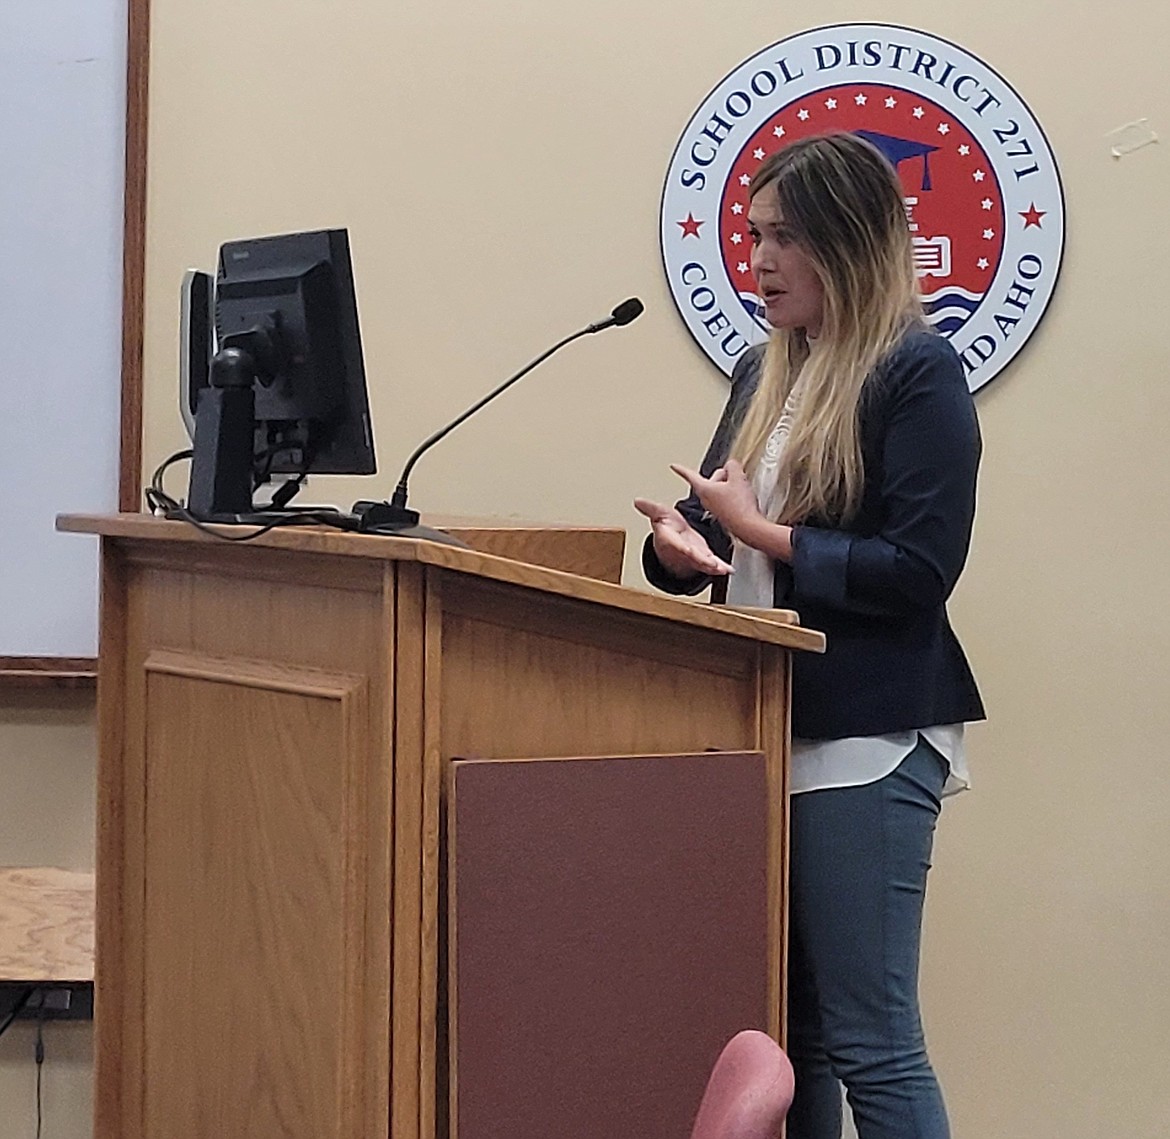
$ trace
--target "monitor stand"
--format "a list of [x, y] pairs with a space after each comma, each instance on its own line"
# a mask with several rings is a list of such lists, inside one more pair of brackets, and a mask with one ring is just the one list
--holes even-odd
[[251, 384], [256, 369], [246, 351], [231, 346], [217, 353], [211, 376], [211, 385], [201, 393], [196, 415], [188, 506], [184, 512], [171, 512], [174, 518], [202, 523], [251, 526], [294, 525], [307, 515], [321, 515], [321, 524], [369, 535], [425, 540], [466, 548], [467, 544], [443, 532], [420, 524], [418, 511], [383, 501], [358, 501], [349, 514], [331, 507], [282, 507], [270, 510], [256, 510], [252, 503], [254, 396]]

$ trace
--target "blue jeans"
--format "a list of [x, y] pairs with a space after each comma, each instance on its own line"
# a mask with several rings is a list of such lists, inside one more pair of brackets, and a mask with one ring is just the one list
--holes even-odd
[[890, 776], [864, 786], [806, 792], [791, 797], [791, 844], [788, 1049], [796, 1075], [796, 1095], [787, 1121], [787, 1139], [840, 1139], [842, 1123], [840, 1086], [843, 1082], [859, 1139], [949, 1139], [949, 1128], [941, 1092], [927, 1056], [918, 1007], [918, 966], [922, 910], [934, 830], [947, 771], [945, 761], [923, 740]]

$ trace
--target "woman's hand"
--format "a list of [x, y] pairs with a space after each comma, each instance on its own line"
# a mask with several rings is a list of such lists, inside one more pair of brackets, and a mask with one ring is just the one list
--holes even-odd
[[699, 574], [725, 576], [733, 572], [731, 565], [714, 554], [701, 534], [692, 527], [678, 510], [649, 500], [639, 498], [634, 500], [634, 507], [650, 520], [655, 553], [663, 566], [673, 577], [688, 578]]
[[672, 464], [672, 469], [688, 482], [704, 507], [734, 539], [763, 553], [775, 560], [790, 563], [793, 557], [792, 526], [770, 522], [760, 509], [755, 493], [741, 464], [734, 460], [730, 460], [708, 478], [688, 468]]
[[671, 469], [689, 484], [706, 510], [719, 521], [727, 533], [742, 540], [744, 535], [753, 525], [766, 520], [760, 510], [755, 493], [741, 464], [734, 460], [730, 460], [707, 479], [698, 472], [676, 464], [671, 464]]

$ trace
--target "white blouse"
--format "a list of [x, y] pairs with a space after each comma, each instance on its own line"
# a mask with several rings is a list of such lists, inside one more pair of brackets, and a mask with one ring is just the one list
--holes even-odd
[[[790, 776], [790, 793], [796, 794], [815, 790], [863, 785], [877, 781], [892, 773], [917, 744], [920, 736], [945, 759], [950, 769], [942, 795], [947, 796], [970, 786], [963, 739], [964, 724], [928, 725], [920, 729], [879, 736], [824, 740], [793, 739]], [[736, 540], [733, 545], [732, 565], [735, 571], [729, 578], [727, 600], [729, 605], [768, 608], [773, 606], [774, 562], [765, 554]], [[785, 404], [782, 414], [768, 441], [751, 480], [759, 505], [767, 517], [776, 517], [781, 506], [777, 486], [778, 465], [790, 430], [800, 391], [799, 381]]]

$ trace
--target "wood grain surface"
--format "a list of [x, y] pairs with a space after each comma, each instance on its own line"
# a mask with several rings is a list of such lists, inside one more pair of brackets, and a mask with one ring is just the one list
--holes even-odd
[[0, 980], [43, 981], [92, 981], [94, 976], [94, 874], [50, 868], [0, 868]]
[[[270, 531], [245, 544], [251, 547], [393, 562], [416, 562], [625, 611], [639, 613], [694, 627], [708, 628], [757, 641], [805, 651], [824, 652], [825, 634], [799, 626], [796, 615], [786, 610], [766, 610], [744, 613], [713, 605], [654, 594], [508, 558], [417, 539], [405, 539], [347, 533], [333, 529], [302, 526]], [[193, 550], [222, 542], [183, 523], [160, 520], [144, 514], [60, 515], [56, 527], [65, 532], [102, 534], [107, 539], [138, 539], [162, 544], [181, 543]]]

